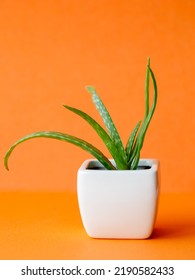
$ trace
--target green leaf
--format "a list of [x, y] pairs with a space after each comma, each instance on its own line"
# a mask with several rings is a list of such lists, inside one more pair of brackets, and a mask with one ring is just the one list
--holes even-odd
[[7, 170], [9, 170], [8, 165], [8, 160], [11, 154], [16, 147], [17, 146], [21, 143], [33, 138], [37, 138], [39, 137], [56, 139], [61, 141], [65, 141], [73, 144], [79, 147], [88, 152], [101, 162], [103, 166], [107, 169], [114, 170], [116, 169], [107, 158], [104, 154], [95, 147], [89, 143], [79, 138], [66, 134], [58, 132], [50, 131], [39, 131], [41, 132], [36, 132], [19, 139], [18, 141], [13, 144], [6, 154], [4, 160], [4, 164]]
[[123, 160], [123, 164], [126, 164], [127, 166], [127, 160], [125, 150], [122, 142], [118, 132], [114, 124], [108, 111], [100, 98], [96, 92], [95, 88], [92, 86], [87, 86], [86, 88], [89, 93], [91, 93], [92, 97], [92, 99], [96, 107], [100, 114], [111, 138], [115, 144], [115, 145], [117, 148], [118, 152]]
[[138, 163], [139, 163], [140, 155], [140, 150], [138, 149], [136, 153], [134, 158], [133, 159], [131, 163], [131, 169], [133, 170], [137, 169]]
[[65, 108], [80, 116], [82, 118], [87, 121], [100, 137], [108, 149], [114, 160], [118, 169], [125, 169], [126, 167], [126, 165], [124, 165], [120, 155], [118, 153], [114, 143], [110, 137], [107, 133], [94, 119], [84, 112], [78, 109], [65, 105], [64, 106]]
[[126, 147], [125, 151], [126, 150], [127, 159], [129, 162], [131, 154], [134, 142], [135, 142], [135, 138], [141, 123], [141, 121], [139, 121], [135, 127], [130, 135], [130, 136], [127, 143]]
[[149, 110], [149, 87], [150, 71], [149, 69], [150, 65], [150, 58], [148, 58], [148, 61], [146, 73], [145, 89], [145, 118], [147, 117]]
[[[135, 163], [131, 166], [132, 169], [136, 169], [139, 161], [138, 157], [142, 148], [145, 136], [150, 122], [154, 113], [156, 107], [157, 101], [157, 86], [155, 77], [153, 72], [149, 65], [148, 67], [149, 71], [153, 83], [154, 93], [153, 102], [151, 108], [149, 112], [145, 118], [140, 129], [136, 140], [136, 144], [130, 160], [130, 161]], [[134, 156], [137, 159], [135, 160], [134, 161]]]
[[149, 66], [149, 69], [152, 80], [154, 89], [154, 94], [153, 103], [149, 112], [146, 118], [143, 123], [143, 126], [141, 128], [140, 137], [139, 142], [140, 140], [140, 149], [142, 148], [144, 140], [145, 135], [148, 128], [149, 124], [151, 120], [156, 107], [157, 101], [157, 87], [156, 80], [152, 71]]

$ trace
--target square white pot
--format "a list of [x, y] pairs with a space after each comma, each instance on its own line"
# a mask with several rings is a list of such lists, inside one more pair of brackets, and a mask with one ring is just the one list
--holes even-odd
[[[81, 166], [78, 171], [77, 182], [78, 201], [82, 220], [85, 230], [90, 237], [97, 238], [133, 239], [144, 239], [149, 237], [153, 231], [157, 210], [159, 186], [158, 185], [158, 172], [159, 164], [158, 160], [150, 159], [140, 159], [139, 164], [139, 170], [105, 170], [97, 160], [86, 160]], [[140, 169], [144, 166], [147, 166], [147, 169]]]

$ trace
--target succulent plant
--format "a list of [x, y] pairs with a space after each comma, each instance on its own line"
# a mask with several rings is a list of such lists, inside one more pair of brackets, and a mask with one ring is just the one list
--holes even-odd
[[[83, 111], [66, 105], [64, 107], [84, 119], [96, 132], [103, 141], [114, 160], [115, 164], [114, 166], [111, 162], [101, 151], [91, 144], [82, 139], [64, 133], [53, 131], [40, 131], [24, 136], [14, 143], [7, 152], [4, 159], [4, 165], [8, 171], [8, 160], [13, 150], [21, 143], [30, 139], [42, 137], [55, 139], [71, 143], [79, 147], [88, 152], [98, 160], [106, 169], [113, 170], [133, 170], [137, 169], [140, 157], [140, 152], [143, 146], [146, 133], [148, 127], [156, 107], [157, 99], [157, 86], [155, 77], [150, 65], [150, 59], [148, 59], [146, 72], [145, 91], [145, 115], [142, 121], [138, 122], [132, 131], [125, 147], [124, 146], [114, 123], [108, 111], [93, 86], [87, 86], [86, 89], [91, 95], [94, 104], [105, 124], [106, 130], [91, 117]], [[153, 102], [150, 108], [149, 104], [149, 87], [150, 77], [152, 81], [154, 90]]]

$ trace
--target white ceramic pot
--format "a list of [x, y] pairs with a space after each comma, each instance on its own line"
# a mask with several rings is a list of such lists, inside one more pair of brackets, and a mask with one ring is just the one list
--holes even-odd
[[[158, 174], [159, 164], [158, 160], [150, 159], [141, 159], [138, 166], [138, 170], [105, 170], [97, 160], [87, 160], [83, 163], [78, 171], [77, 182], [78, 199], [81, 216], [84, 227], [89, 236], [95, 238], [133, 239], [144, 239], [149, 237], [153, 231], [157, 210], [159, 188], [158, 183]], [[145, 165], [146, 169], [142, 169]]]

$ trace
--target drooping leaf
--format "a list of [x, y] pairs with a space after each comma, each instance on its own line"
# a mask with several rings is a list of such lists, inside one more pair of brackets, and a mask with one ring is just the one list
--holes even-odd
[[52, 131], [39, 131], [41, 132], [36, 132], [19, 139], [18, 141], [13, 144], [6, 154], [4, 160], [4, 164], [7, 170], [9, 170], [8, 165], [8, 160], [11, 154], [16, 147], [23, 142], [33, 138], [50, 138], [68, 142], [73, 144], [79, 147], [88, 152], [101, 162], [103, 166], [107, 169], [113, 170], [116, 169], [107, 158], [104, 154], [95, 147], [89, 143], [79, 138], [66, 134], [58, 132]]
[[118, 169], [125, 169], [126, 167], [126, 165], [124, 165], [120, 155], [117, 150], [117, 149], [114, 143], [108, 134], [94, 119], [84, 112], [78, 109], [65, 105], [64, 106], [65, 108], [80, 116], [82, 118], [87, 121], [100, 137], [108, 149], [114, 160]]
[[118, 132], [109, 113], [107, 109], [98, 95], [94, 87], [90, 86], [87, 86], [86, 88], [88, 92], [92, 95], [92, 99], [96, 107], [96, 108], [99, 112], [111, 138], [115, 144], [115, 145], [117, 148], [118, 152], [121, 156], [123, 160], [124, 164], [127, 164], [127, 160], [125, 150], [122, 142]]

